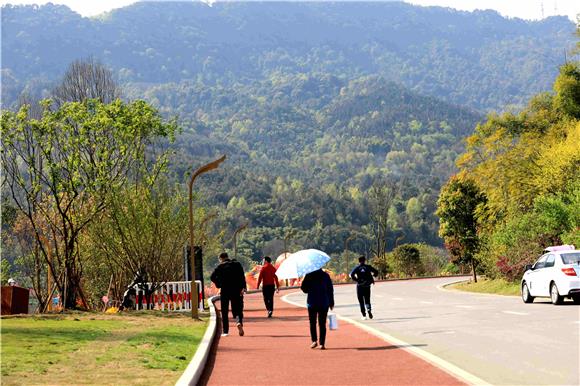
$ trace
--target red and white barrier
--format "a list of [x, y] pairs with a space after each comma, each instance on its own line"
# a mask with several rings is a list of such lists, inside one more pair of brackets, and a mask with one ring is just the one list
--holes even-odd
[[[187, 281], [176, 281], [174, 282], [166, 282], [159, 288], [153, 292], [148, 299], [145, 295], [145, 291], [137, 288], [137, 297], [136, 301], [138, 309], [152, 309], [166, 311], [184, 311], [191, 310], [192, 306], [192, 301], [191, 282]], [[203, 310], [203, 305], [201, 281], [196, 280], [197, 293], [192, 295], [197, 298], [200, 310]], [[143, 300], [139, 305], [139, 299]], [[146, 284], [151, 286], [151, 283]]]

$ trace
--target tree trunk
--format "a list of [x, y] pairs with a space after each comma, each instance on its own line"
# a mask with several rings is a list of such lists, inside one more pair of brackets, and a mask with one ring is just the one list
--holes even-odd
[[477, 283], [476, 268], [475, 260], [472, 258], [471, 257], [472, 268], [473, 272], [474, 282]]
[[72, 262], [66, 262], [66, 277], [64, 307], [64, 309], [77, 309], [77, 296], [80, 292], [80, 281], [75, 268], [76, 268]]

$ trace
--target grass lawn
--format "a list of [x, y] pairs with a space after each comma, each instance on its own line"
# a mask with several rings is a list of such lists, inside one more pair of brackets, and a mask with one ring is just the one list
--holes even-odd
[[43, 384], [58, 385], [86, 384], [135, 385], [174, 385], [193, 356], [207, 326], [207, 316], [200, 322], [194, 322], [189, 314], [138, 311], [118, 314], [76, 313], [57, 315], [6, 317], [1, 318], [1, 385]]
[[465, 291], [472, 292], [485, 293], [501, 295], [513, 295], [520, 296], [520, 290], [519, 283], [514, 283], [508, 282], [502, 279], [498, 279], [490, 280], [482, 278], [478, 278], [477, 284], [472, 281], [459, 283], [449, 286], [449, 288]]

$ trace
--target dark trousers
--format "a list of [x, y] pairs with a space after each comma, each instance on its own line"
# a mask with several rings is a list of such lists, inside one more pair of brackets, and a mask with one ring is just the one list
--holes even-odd
[[[308, 307], [308, 311], [310, 327], [310, 333], [312, 342], [316, 342], [318, 341], [321, 345], [325, 345], [326, 331], [326, 320], [328, 312], [328, 307], [323, 308], [313, 307]], [[320, 333], [320, 340], [317, 339], [317, 320], [318, 324]]]
[[229, 308], [231, 302], [232, 316], [236, 319], [236, 323], [243, 324], [243, 297], [239, 294], [225, 294], [221, 293], [220, 296], [221, 307], [222, 325], [223, 333], [229, 333]]
[[370, 286], [357, 286], [357, 296], [359, 303], [361, 312], [363, 316], [366, 316], [366, 311], [371, 311], [370, 288]]
[[274, 302], [275, 285], [263, 285], [262, 290], [264, 301], [265, 306], [267, 311], [273, 311], [274, 303]]

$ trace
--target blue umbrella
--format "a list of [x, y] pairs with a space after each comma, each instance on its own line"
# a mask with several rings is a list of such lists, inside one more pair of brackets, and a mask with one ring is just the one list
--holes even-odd
[[302, 277], [308, 273], [315, 271], [323, 267], [331, 258], [324, 252], [314, 249], [308, 249], [295, 252], [282, 262], [276, 273], [277, 279], [290, 279]]

